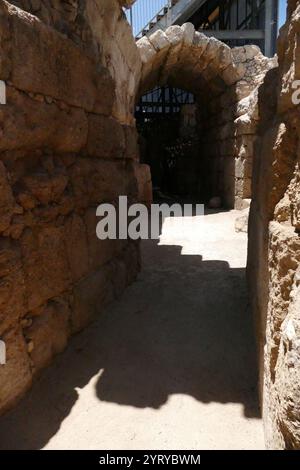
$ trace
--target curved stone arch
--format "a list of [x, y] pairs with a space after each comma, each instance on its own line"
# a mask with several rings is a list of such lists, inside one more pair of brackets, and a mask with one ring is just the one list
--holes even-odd
[[232, 48], [215, 38], [196, 31], [191, 22], [180, 26], [171, 26], [165, 32], [158, 30], [148, 37], [144, 37], [137, 42], [142, 64], [141, 77], [136, 92], [136, 101], [144, 94], [157, 86], [168, 85], [188, 91], [194, 94], [200, 107], [205, 129], [201, 146], [208, 159], [213, 179], [217, 181], [213, 193], [221, 194], [226, 206], [240, 208], [246, 203], [243, 199], [251, 199], [251, 185], [253, 153], [258, 117], [257, 90], [268, 70], [276, 65], [276, 60], [264, 57], [259, 48], [253, 45]]
[[222, 93], [226, 87], [233, 85], [244, 77], [246, 69], [243, 64], [236, 61], [231, 48], [222, 42], [214, 38], [195, 31], [194, 26], [190, 23], [186, 23], [182, 26], [171, 26], [165, 32], [158, 30], [148, 37], [144, 37], [137, 42], [142, 62], [142, 72], [138, 96], [158, 85], [168, 84], [179, 87], [198, 95], [207, 96], [208, 91], [215, 95]]

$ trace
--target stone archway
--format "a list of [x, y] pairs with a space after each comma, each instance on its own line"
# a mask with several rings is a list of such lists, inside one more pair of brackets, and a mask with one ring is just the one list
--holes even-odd
[[257, 88], [262, 81], [267, 70], [275, 66], [274, 60], [264, 57], [257, 46], [238, 47], [233, 49], [215, 38], [210, 38], [196, 31], [190, 22], [180, 26], [171, 26], [165, 32], [158, 30], [148, 38], [144, 37], [137, 42], [142, 64], [141, 79], [136, 92], [136, 98], [158, 85], [169, 85], [187, 90], [195, 95], [201, 104], [204, 128], [201, 140], [201, 149], [207, 160], [212, 190], [211, 196], [220, 195], [226, 207], [244, 208], [245, 200], [251, 198], [252, 165], [258, 117], [257, 104]]

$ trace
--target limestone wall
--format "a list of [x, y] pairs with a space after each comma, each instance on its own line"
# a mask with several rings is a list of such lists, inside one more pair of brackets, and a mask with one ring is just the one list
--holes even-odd
[[145, 178], [145, 167], [139, 168], [137, 140], [132, 114], [134, 90], [139, 78], [141, 64], [131, 32], [118, 1], [23, 1], [7, 2], [0, 0], [0, 79], [6, 83], [7, 104], [0, 105], [0, 199], [0, 339], [5, 341], [7, 349], [7, 364], [0, 367], [0, 413], [11, 406], [30, 386], [35, 375], [50, 362], [53, 356], [64, 349], [70, 336], [81, 329], [97, 315], [108, 301], [119, 296], [128, 283], [134, 279], [139, 268], [139, 250], [135, 243], [124, 241], [99, 241], [96, 237], [96, 207], [102, 202], [114, 202], [120, 194], [126, 194], [135, 201], [142, 190], [139, 175]]
[[257, 126], [259, 119], [257, 100], [258, 94], [258, 86], [263, 82], [266, 72], [276, 65], [276, 59], [269, 59], [264, 57], [257, 46], [236, 47], [231, 51], [234, 63], [242, 72], [241, 78], [235, 83], [228, 87], [208, 101], [204, 118], [203, 147], [208, 163], [208, 173], [214, 178], [212, 183], [214, 195], [221, 195], [226, 206], [242, 210], [252, 195], [252, 174], [254, 147], [257, 133]]
[[149, 37], [144, 37], [137, 42], [143, 65], [138, 97], [155, 86], [168, 84], [194, 93], [202, 116], [201, 136], [199, 135], [201, 153], [198, 157], [205, 160], [205, 164], [200, 166], [207, 172], [206, 178], [210, 179], [211, 196], [221, 196], [225, 205], [229, 207], [243, 208], [244, 199], [251, 198], [251, 186], [253, 151], [258, 118], [257, 97], [257, 89], [264, 79], [266, 72], [276, 65], [276, 60], [264, 57], [257, 46], [246, 46], [233, 49], [214, 38], [209, 38], [203, 34], [195, 31], [192, 24], [186, 23], [181, 27], [172, 25], [165, 32], [158, 30]]
[[259, 134], [255, 155], [253, 197], [250, 218], [248, 274], [251, 291], [250, 295], [255, 313], [259, 343], [262, 401], [267, 445], [274, 449], [300, 449], [300, 273], [299, 269], [300, 255], [300, 240], [299, 236], [300, 222], [300, 175], [299, 166], [300, 108], [297, 102], [293, 103], [294, 81], [300, 79], [299, 57], [300, 5], [300, 1], [289, 1], [289, 19], [281, 31], [278, 46], [279, 68], [269, 72], [259, 92], [259, 107], [261, 119]]

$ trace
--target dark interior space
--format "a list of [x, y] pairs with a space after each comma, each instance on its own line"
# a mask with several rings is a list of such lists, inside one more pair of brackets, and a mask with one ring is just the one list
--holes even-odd
[[153, 197], [160, 200], [165, 196], [183, 200], [199, 200], [206, 202], [209, 198], [210, 189], [208, 181], [205, 177], [205, 157], [201, 151], [201, 118], [198, 104], [194, 95], [181, 89], [167, 86], [156, 88], [142, 96], [136, 108], [136, 118], [139, 135], [141, 162], [150, 165], [153, 187]]

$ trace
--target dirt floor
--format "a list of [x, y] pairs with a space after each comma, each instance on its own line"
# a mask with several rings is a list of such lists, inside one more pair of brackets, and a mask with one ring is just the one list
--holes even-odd
[[142, 243], [143, 269], [136, 283], [127, 290], [120, 301], [110, 306], [99, 320], [71, 341], [69, 347], [40, 378], [31, 391], [14, 411], [0, 419], [0, 449], [39, 449], [264, 449], [263, 432], [257, 400], [257, 373], [252, 322], [248, 305], [245, 277], [247, 238], [246, 233], [234, 233], [234, 222], [239, 213], [232, 211], [217, 213], [185, 220], [185, 233], [179, 235], [179, 219], [165, 221], [161, 242], [147, 241]]

